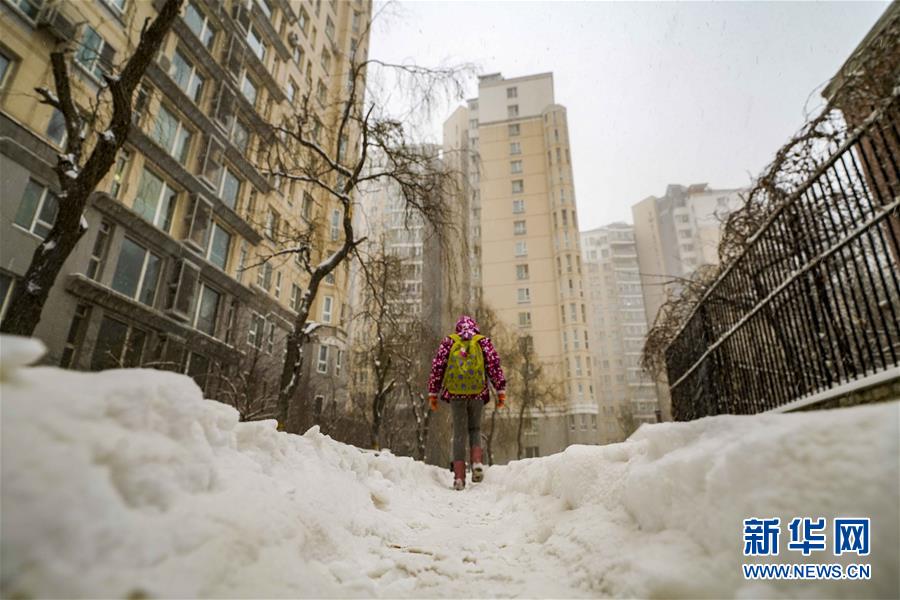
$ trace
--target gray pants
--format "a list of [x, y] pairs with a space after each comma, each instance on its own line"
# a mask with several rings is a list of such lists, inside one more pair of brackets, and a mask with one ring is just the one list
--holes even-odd
[[466, 435], [467, 433], [470, 447], [476, 447], [481, 445], [481, 421], [484, 402], [479, 398], [468, 400], [450, 400], [453, 425], [453, 451], [452, 455], [454, 461], [466, 461]]

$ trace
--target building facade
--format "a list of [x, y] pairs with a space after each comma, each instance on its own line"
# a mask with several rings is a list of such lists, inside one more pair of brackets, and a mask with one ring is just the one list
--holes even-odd
[[607, 226], [581, 232], [582, 257], [586, 274], [585, 279], [589, 297], [591, 345], [594, 355], [594, 380], [598, 398], [601, 442], [608, 443], [623, 441], [639, 424], [657, 422], [659, 408], [655, 383], [641, 368], [641, 354], [648, 329], [640, 280], [639, 264], [633, 226], [623, 223], [614, 223]]
[[[721, 237], [721, 227], [727, 215], [741, 207], [743, 189], [714, 189], [705, 183], [686, 186], [674, 184], [668, 186], [665, 194], [661, 197], [651, 196], [632, 206], [635, 239], [640, 270], [640, 280], [647, 322], [652, 327], [659, 310], [669, 296], [679, 291], [682, 279], [689, 278], [694, 271], [704, 265], [718, 265], [718, 247]], [[667, 383], [658, 381], [658, 392], [662, 420], [672, 420]]]
[[[478, 96], [459, 108], [445, 125], [445, 150], [459, 150], [464, 138], [470, 158], [469, 179], [473, 189], [470, 230], [474, 238], [472, 279], [484, 303], [494, 309], [503, 323], [522, 337], [529, 337], [546, 376], [560, 393], [558, 399], [532, 411], [526, 438], [527, 456], [555, 453], [574, 443], [597, 443], [599, 436], [588, 325], [587, 301], [582, 281], [582, 270], [566, 112], [565, 107], [555, 103], [552, 73], [505, 79], [498, 73], [479, 78]], [[450, 127], [460, 132], [448, 143]], [[461, 136], [462, 123], [467, 123], [468, 136]], [[513, 457], [500, 454], [499, 463]]]
[[[313, 231], [314, 253], [323, 256], [339, 244], [339, 205], [317, 190], [273, 176], [264, 169], [272, 134], [270, 125], [294, 114], [307, 95], [322, 126], [320, 143], [333, 144], [330, 125], [336, 121], [352, 60], [366, 57], [370, 5], [368, 1], [188, 0], [135, 95], [133, 128], [110, 173], [98, 187], [84, 216], [89, 227], [65, 266], [49, 298], [35, 334], [49, 347], [45, 361], [76, 369], [149, 366], [189, 373], [211, 398], [239, 394], [222, 383], [247, 370], [271, 370], [252, 378], [258, 386], [246, 393], [272, 396], [272, 376], [280, 367], [281, 348], [308, 280], [305, 271], [291, 258], [264, 260], [294, 237]], [[61, 115], [30, 92], [37, 87], [54, 88], [48, 55], [62, 44], [75, 48], [71, 77], [78, 107], [86, 112], [101, 88], [103, 74], [114, 74], [126, 61], [145, 20], [153, 18], [159, 2], [128, 0], [57, 2], [49, 0], [0, 0], [0, 167], [3, 199], [0, 226], [0, 277], [3, 304], [54, 221], [58, 187], [53, 168], [66, 140]], [[346, 344], [347, 269], [338, 269], [320, 290], [311, 317], [324, 324], [317, 341], [306, 352], [304, 395], [314, 389], [344, 389], [341, 360]]]

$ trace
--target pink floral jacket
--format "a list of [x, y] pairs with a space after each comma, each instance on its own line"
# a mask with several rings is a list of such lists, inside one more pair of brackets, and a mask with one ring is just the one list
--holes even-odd
[[[487, 380], [483, 389], [479, 394], [462, 396], [451, 395], [447, 390], [442, 388], [442, 384], [453, 340], [448, 336], [443, 339], [437, 351], [433, 360], [428, 386], [428, 394], [440, 394], [444, 402], [453, 399], [471, 399], [478, 397], [486, 404], [490, 398]], [[500, 362], [500, 358], [489, 338], [484, 337], [478, 341], [483, 353], [486, 373], [495, 390], [499, 392], [506, 390], [506, 380]], [[456, 324], [456, 332], [464, 339], [470, 339], [476, 334], [480, 333], [477, 325], [471, 317], [462, 316]]]

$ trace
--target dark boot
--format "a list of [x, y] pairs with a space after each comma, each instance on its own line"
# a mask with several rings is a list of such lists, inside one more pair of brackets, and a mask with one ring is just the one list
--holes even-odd
[[465, 461], [453, 461], [454, 481], [453, 486], [455, 490], [462, 490], [465, 486], [466, 472]]
[[482, 462], [482, 447], [471, 447], [472, 483], [482, 481], [484, 476], [484, 468]]

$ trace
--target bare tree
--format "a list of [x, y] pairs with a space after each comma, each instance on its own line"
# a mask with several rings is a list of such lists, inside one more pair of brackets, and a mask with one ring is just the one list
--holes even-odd
[[36, 89], [42, 102], [58, 110], [63, 116], [67, 138], [64, 152], [59, 154], [55, 168], [61, 190], [56, 220], [44, 243], [36, 248], [21, 285], [16, 286], [5, 317], [0, 327], [1, 332], [28, 336], [34, 332], [51, 289], [65, 262], [86, 230], [84, 211], [92, 194], [113, 165], [118, 151], [126, 141], [131, 123], [134, 92], [181, 9], [184, 0], [165, 0], [156, 18], [142, 29], [137, 47], [121, 70], [103, 73], [104, 84], [92, 114], [96, 119], [101, 111], [99, 104], [112, 105], [112, 112], [104, 127], [88, 121], [80, 110], [76, 99], [70, 67], [72, 48], [57, 48], [50, 55], [55, 92], [43, 87]]
[[[458, 178], [439, 161], [438, 149], [412, 144], [407, 126], [387, 111], [386, 103], [365, 99], [361, 84], [370, 69], [378, 68], [399, 73], [413, 104], [426, 107], [443, 93], [461, 97], [464, 68], [428, 69], [412, 65], [398, 65], [369, 60], [351, 63], [346, 94], [331, 105], [330, 109], [339, 116], [331, 129], [332, 136], [323, 135], [323, 126], [313, 107], [313, 99], [307, 94], [294, 117], [273, 127], [263, 171], [274, 177], [304, 184], [337, 204], [341, 212], [338, 246], [329, 252], [303, 238], [262, 258], [263, 262], [292, 254], [309, 276], [309, 283], [296, 308], [297, 315], [287, 338], [278, 399], [278, 420], [285, 424], [300, 381], [303, 359], [302, 349], [317, 326], [308, 319], [322, 280], [356, 252], [364, 238], [357, 237], [353, 224], [354, 196], [366, 182], [388, 181], [397, 188], [406, 205], [437, 229], [450, 226], [446, 205], [437, 199], [454, 196]], [[375, 149], [382, 158], [374, 165], [372, 159]]]
[[402, 262], [400, 258], [387, 253], [382, 239], [374, 256], [367, 256], [362, 263], [362, 272], [365, 283], [364, 298], [362, 305], [354, 316], [357, 326], [362, 328], [365, 332], [361, 355], [365, 357], [365, 364], [358, 366], [368, 369], [373, 377], [369, 396], [366, 401], [370, 419], [371, 447], [379, 449], [381, 441], [380, 437], [387, 405], [393, 394], [397, 381], [398, 363], [396, 356], [404, 342], [401, 306], [402, 296], [401, 281]]

